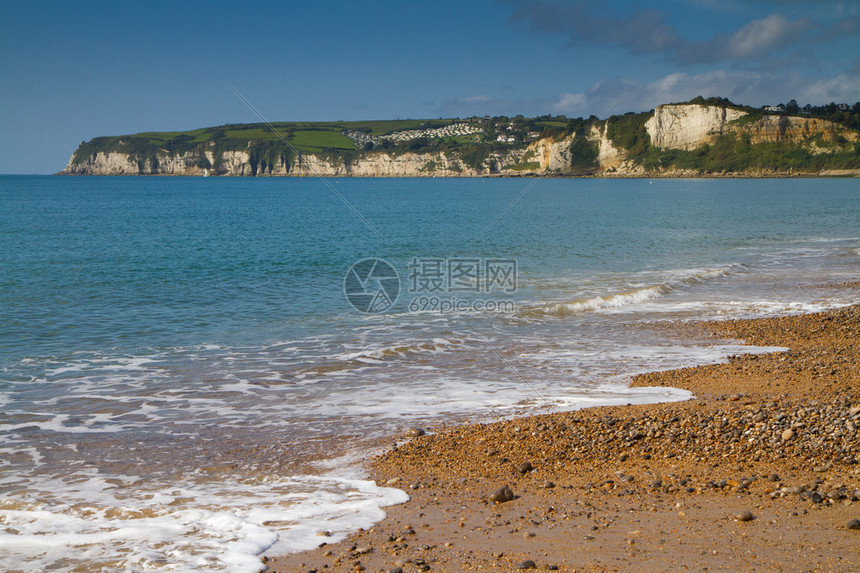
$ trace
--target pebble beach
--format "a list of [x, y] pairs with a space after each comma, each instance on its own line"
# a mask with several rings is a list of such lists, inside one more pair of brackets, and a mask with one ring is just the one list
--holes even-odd
[[[677, 403], [602, 407], [480, 424], [470, 424], [405, 431], [394, 447], [368, 462], [371, 475], [379, 484], [407, 490], [412, 500], [386, 509], [388, 518], [340, 543], [328, 544], [322, 531], [318, 550], [264, 558], [270, 572], [368, 571], [397, 573], [421, 571], [569, 571], [690, 570], [857, 571], [860, 564], [860, 305], [830, 311], [786, 317], [662, 325], [690, 336], [740, 340], [751, 345], [785, 347], [784, 352], [733, 355], [727, 363], [638, 375], [632, 386], [668, 386], [692, 391], [696, 399]], [[856, 290], [859, 283], [845, 283], [842, 288]]]

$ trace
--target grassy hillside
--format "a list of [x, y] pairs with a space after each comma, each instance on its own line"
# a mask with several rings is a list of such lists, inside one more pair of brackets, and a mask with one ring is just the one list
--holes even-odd
[[[140, 173], [157, 172], [160, 160], [170, 155], [184, 155], [193, 165], [223, 174], [222, 159], [226, 151], [249, 151], [251, 174], [268, 173], [277, 165], [290, 165], [296, 154], [312, 154], [335, 157], [347, 165], [366, 153], [438, 152], [459, 157], [464, 165], [480, 170], [493, 164], [488, 160], [494, 152], [522, 149], [539, 138], [559, 138], [588, 132], [592, 125], [604, 130], [615, 147], [625, 150], [627, 159], [651, 172], [679, 169], [710, 173], [763, 170], [816, 172], [825, 169], [860, 168], [860, 145], [846, 141], [818, 140], [803, 145], [787, 143], [752, 144], [745, 134], [729, 133], [711, 143], [691, 151], [655, 148], [652, 144], [644, 125], [654, 111], [617, 115], [603, 120], [549, 115], [532, 118], [503, 116], [460, 119], [354, 121], [346, 122], [279, 122], [272, 124], [277, 133], [264, 123], [224, 125], [180, 132], [147, 132], [130, 135], [101, 137], [82, 143], [73, 155], [72, 164], [83, 164], [100, 152], [119, 152], [129, 154], [137, 163]], [[569, 150], [569, 174], [591, 174], [599, 171], [597, 145], [589, 139], [577, 137]], [[831, 105], [804, 111], [807, 117], [819, 117], [853, 130], [860, 125], [860, 103], [852, 107]], [[738, 127], [757, 121], [770, 112], [735, 104], [723, 98], [699, 98], [684, 103], [729, 107], [745, 111], [748, 115], [736, 121]], [[534, 157], [525, 154], [517, 163], [503, 167], [516, 172], [531, 172], [541, 167]]]
[[[296, 154], [336, 155], [349, 162], [357, 155], [371, 150], [393, 152], [410, 151], [414, 152], [435, 151], [452, 152], [461, 156], [467, 164], [479, 168], [493, 150], [522, 147], [543, 134], [566, 130], [567, 118], [546, 116], [542, 118], [528, 119], [518, 116], [512, 119], [503, 116], [494, 118], [415, 120], [392, 120], [333, 122], [278, 122], [271, 124], [277, 133], [264, 123], [248, 124], [232, 124], [180, 132], [147, 132], [129, 135], [100, 137], [82, 143], [72, 157], [72, 164], [82, 164], [99, 152], [114, 152], [127, 153], [137, 160], [141, 172], [158, 165], [159, 156], [191, 153], [197, 157], [198, 167], [218, 170], [221, 156], [226, 151], [250, 150], [252, 167], [256, 175], [258, 168], [263, 172], [281, 160], [290, 160]], [[475, 134], [425, 137], [417, 137], [407, 140], [396, 139], [397, 134], [441, 129], [453, 124], [468, 125], [476, 130]], [[363, 134], [370, 143], [359, 147], [348, 134]], [[496, 141], [500, 132], [511, 139], [503, 143]], [[203, 151], [213, 151], [214, 162], [209, 161]]]
[[[610, 117], [608, 135], [615, 146], [626, 150], [630, 160], [650, 171], [681, 169], [705, 173], [742, 172], [750, 170], [816, 172], [827, 169], [860, 169], [860, 143], [851, 143], [842, 138], [827, 140], [819, 136], [810, 141], [814, 146], [783, 142], [753, 144], [747, 133], [727, 133], [719, 137], [711, 144], [704, 144], [691, 151], [676, 149], [660, 149], [652, 145], [644, 123], [652, 116], [652, 112]], [[734, 122], [739, 126], [751, 123], [765, 116], [761, 110], [733, 106], [750, 114]]]

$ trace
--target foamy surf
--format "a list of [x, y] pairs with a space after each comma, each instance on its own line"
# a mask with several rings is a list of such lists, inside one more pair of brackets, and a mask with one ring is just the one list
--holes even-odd
[[110, 476], [92, 472], [72, 479], [48, 479], [31, 483], [26, 492], [0, 502], [0, 569], [32, 571], [85, 569], [89, 571], [211, 571], [254, 572], [261, 570], [260, 554], [267, 551], [276, 553], [315, 548], [323, 539], [334, 543], [358, 528], [367, 527], [385, 517], [382, 507], [407, 501], [408, 496], [400, 490], [378, 487], [374, 483], [352, 476], [262, 476], [233, 482], [229, 477], [220, 483], [184, 481], [170, 484], [142, 483], [134, 476]]
[[738, 272], [743, 266], [739, 264], [733, 264], [722, 268], [712, 269], [699, 269], [672, 271], [666, 272], [667, 278], [659, 283], [634, 287], [627, 291], [597, 296], [566, 302], [552, 303], [541, 306], [525, 308], [522, 313], [527, 316], [538, 316], [542, 315], [561, 316], [585, 312], [625, 307], [661, 298], [667, 294], [718, 278], [729, 276], [732, 272]]

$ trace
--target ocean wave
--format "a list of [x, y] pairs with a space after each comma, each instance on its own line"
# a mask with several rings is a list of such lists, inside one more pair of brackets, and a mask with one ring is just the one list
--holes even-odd
[[860, 237], [801, 237], [788, 242], [795, 243], [832, 243], [852, 241], [860, 241]]
[[623, 292], [597, 296], [566, 302], [557, 302], [536, 306], [528, 307], [522, 310], [523, 315], [532, 317], [539, 316], [563, 316], [598, 310], [624, 307], [660, 298], [669, 293], [715, 279], [727, 276], [742, 269], [743, 265], [736, 263], [724, 267], [715, 269], [690, 269], [668, 272], [669, 276], [661, 282], [638, 286]]
[[349, 352], [333, 356], [332, 359], [338, 362], [349, 363], [355, 361], [366, 361], [381, 362], [394, 358], [400, 358], [415, 354], [435, 354], [450, 348], [462, 345], [466, 340], [455, 338], [448, 339], [436, 337], [425, 341], [414, 341], [410, 343], [398, 343], [371, 350], [367, 349], [356, 352]]

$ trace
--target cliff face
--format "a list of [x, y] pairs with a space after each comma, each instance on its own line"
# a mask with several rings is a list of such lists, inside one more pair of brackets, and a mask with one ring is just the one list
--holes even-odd
[[547, 138], [539, 140], [530, 144], [526, 151], [526, 155], [531, 154], [538, 163], [540, 166], [537, 170], [531, 169], [527, 171], [531, 172], [536, 171], [544, 173], [548, 172], [559, 173], [565, 172], [569, 168], [570, 162], [569, 148], [574, 136], [557, 140], [553, 138]]
[[670, 148], [688, 150], [694, 149], [704, 143], [709, 143], [728, 130], [730, 122], [747, 115], [745, 112], [729, 108], [713, 106], [693, 105], [663, 105], [656, 108], [653, 117], [646, 122], [645, 127], [653, 145], [659, 148]]
[[114, 152], [105, 153], [99, 152], [94, 156], [90, 157], [86, 162], [80, 163], [74, 163], [71, 159], [64, 170], [60, 173], [65, 174], [117, 175], [136, 175], [140, 172], [137, 163], [129, 154]]
[[747, 112], [725, 107], [694, 105], [663, 105], [656, 108], [653, 117], [644, 124], [653, 144], [660, 149], [672, 149], [693, 150], [705, 143], [712, 143], [721, 135], [729, 133], [749, 134], [751, 144], [787, 142], [804, 145], [814, 138], [820, 137], [825, 141], [834, 141], [840, 138], [853, 142], [858, 140], [857, 133], [831, 122], [817, 118], [775, 115], [766, 115], [756, 120], [741, 124], [733, 122], [747, 116]]
[[[409, 177], [436, 176], [444, 177], [502, 175], [513, 175], [527, 173], [564, 172], [568, 164], [566, 155], [570, 137], [558, 141], [548, 138], [532, 143], [526, 150], [518, 149], [489, 154], [480, 169], [468, 165], [458, 156], [441, 152], [431, 153], [368, 153], [347, 163], [339, 156], [307, 154], [296, 156], [287, 164], [282, 160], [265, 171], [261, 169], [256, 175], [277, 176], [314, 176]], [[203, 169], [198, 166], [199, 154], [191, 152], [180, 155], [159, 155], [156, 163], [138, 161], [132, 154], [117, 152], [100, 152], [77, 164], [71, 159], [61, 174], [91, 175], [203, 175]], [[220, 158], [219, 169], [226, 176], [249, 176], [255, 174], [251, 164], [251, 154], [246, 151], [224, 151]], [[530, 150], [541, 167], [534, 169], [512, 169]], [[205, 150], [205, 155], [210, 164], [215, 164], [214, 153]]]
[[[200, 157], [194, 153], [187, 153], [179, 155], [160, 154], [157, 159], [157, 164], [139, 161], [133, 154], [118, 152], [99, 152], [84, 162], [76, 163], [71, 159], [61, 174], [82, 175], [201, 175], [204, 171], [196, 165]], [[221, 164], [228, 175], [251, 175], [250, 153], [242, 151], [225, 151], [223, 155]], [[211, 152], [205, 152], [210, 162], [214, 160]]]
[[765, 116], [757, 121], [738, 128], [738, 131], [750, 134], [752, 144], [763, 143], [788, 142], [802, 144], [809, 140], [819, 136], [825, 141], [835, 141], [840, 137], [855, 143], [858, 139], [857, 133], [846, 129], [841, 126], [828, 121], [816, 118], [807, 118], [788, 116]]
[[[490, 152], [481, 160], [468, 161], [454, 151], [436, 152], [369, 151], [348, 156], [332, 154], [302, 154], [264, 164], [254, 158], [250, 142], [247, 150], [224, 151], [216, 157], [211, 144], [179, 154], [170, 154], [165, 149], [143, 161], [133, 154], [116, 151], [99, 151], [76, 163], [74, 155], [62, 173], [102, 175], [202, 175], [204, 165], [217, 165], [217, 174], [236, 176], [266, 175], [273, 176], [448, 177], [502, 175], [542, 175], [580, 173], [613, 176], [677, 175], [688, 176], [712, 172], [709, 167], [678, 167], [658, 161], [646, 169], [642, 147], [652, 153], [701, 150], [704, 144], [713, 144], [725, 135], [742, 136], [747, 144], [783, 143], [793, 145], [813, 156], [831, 156], [835, 153], [849, 154], [849, 162], [859, 162], [850, 158], [850, 146], [858, 140], [858, 133], [836, 124], [816, 118], [769, 115], [756, 119], [749, 118], [747, 112], [727, 107], [691, 104], [659, 105], [649, 117], [639, 113], [632, 122], [621, 116], [593, 124], [580, 142], [574, 134], [564, 137], [547, 137], [534, 141], [527, 146]], [[786, 168], [748, 165], [732, 172], [753, 174], [784, 173]], [[583, 169], [582, 148], [584, 142], [593, 152], [593, 159], [587, 159]], [[824, 163], [812, 172], [846, 166], [842, 164], [831, 165]], [[579, 145], [577, 158], [571, 149]]]
[[602, 171], [621, 172], [626, 173], [630, 171], [634, 168], [627, 160], [627, 155], [626, 150], [617, 147], [610, 138], [608, 134], [610, 125], [608, 120], [604, 125], [600, 126], [595, 125], [591, 127], [588, 135], [588, 139], [597, 146], [597, 163]]
[[482, 176], [494, 174], [506, 174], [510, 171], [503, 166], [516, 163], [525, 152], [512, 150], [511, 152], [490, 154], [484, 162], [484, 167], [479, 169], [468, 165], [457, 156], [440, 152], [432, 153], [370, 153], [346, 164], [338, 157], [326, 157], [309, 154], [298, 157], [291, 163], [288, 173], [272, 173], [299, 176], [348, 176], [371, 177], [419, 177], [436, 176], [445, 177], [468, 176]]

